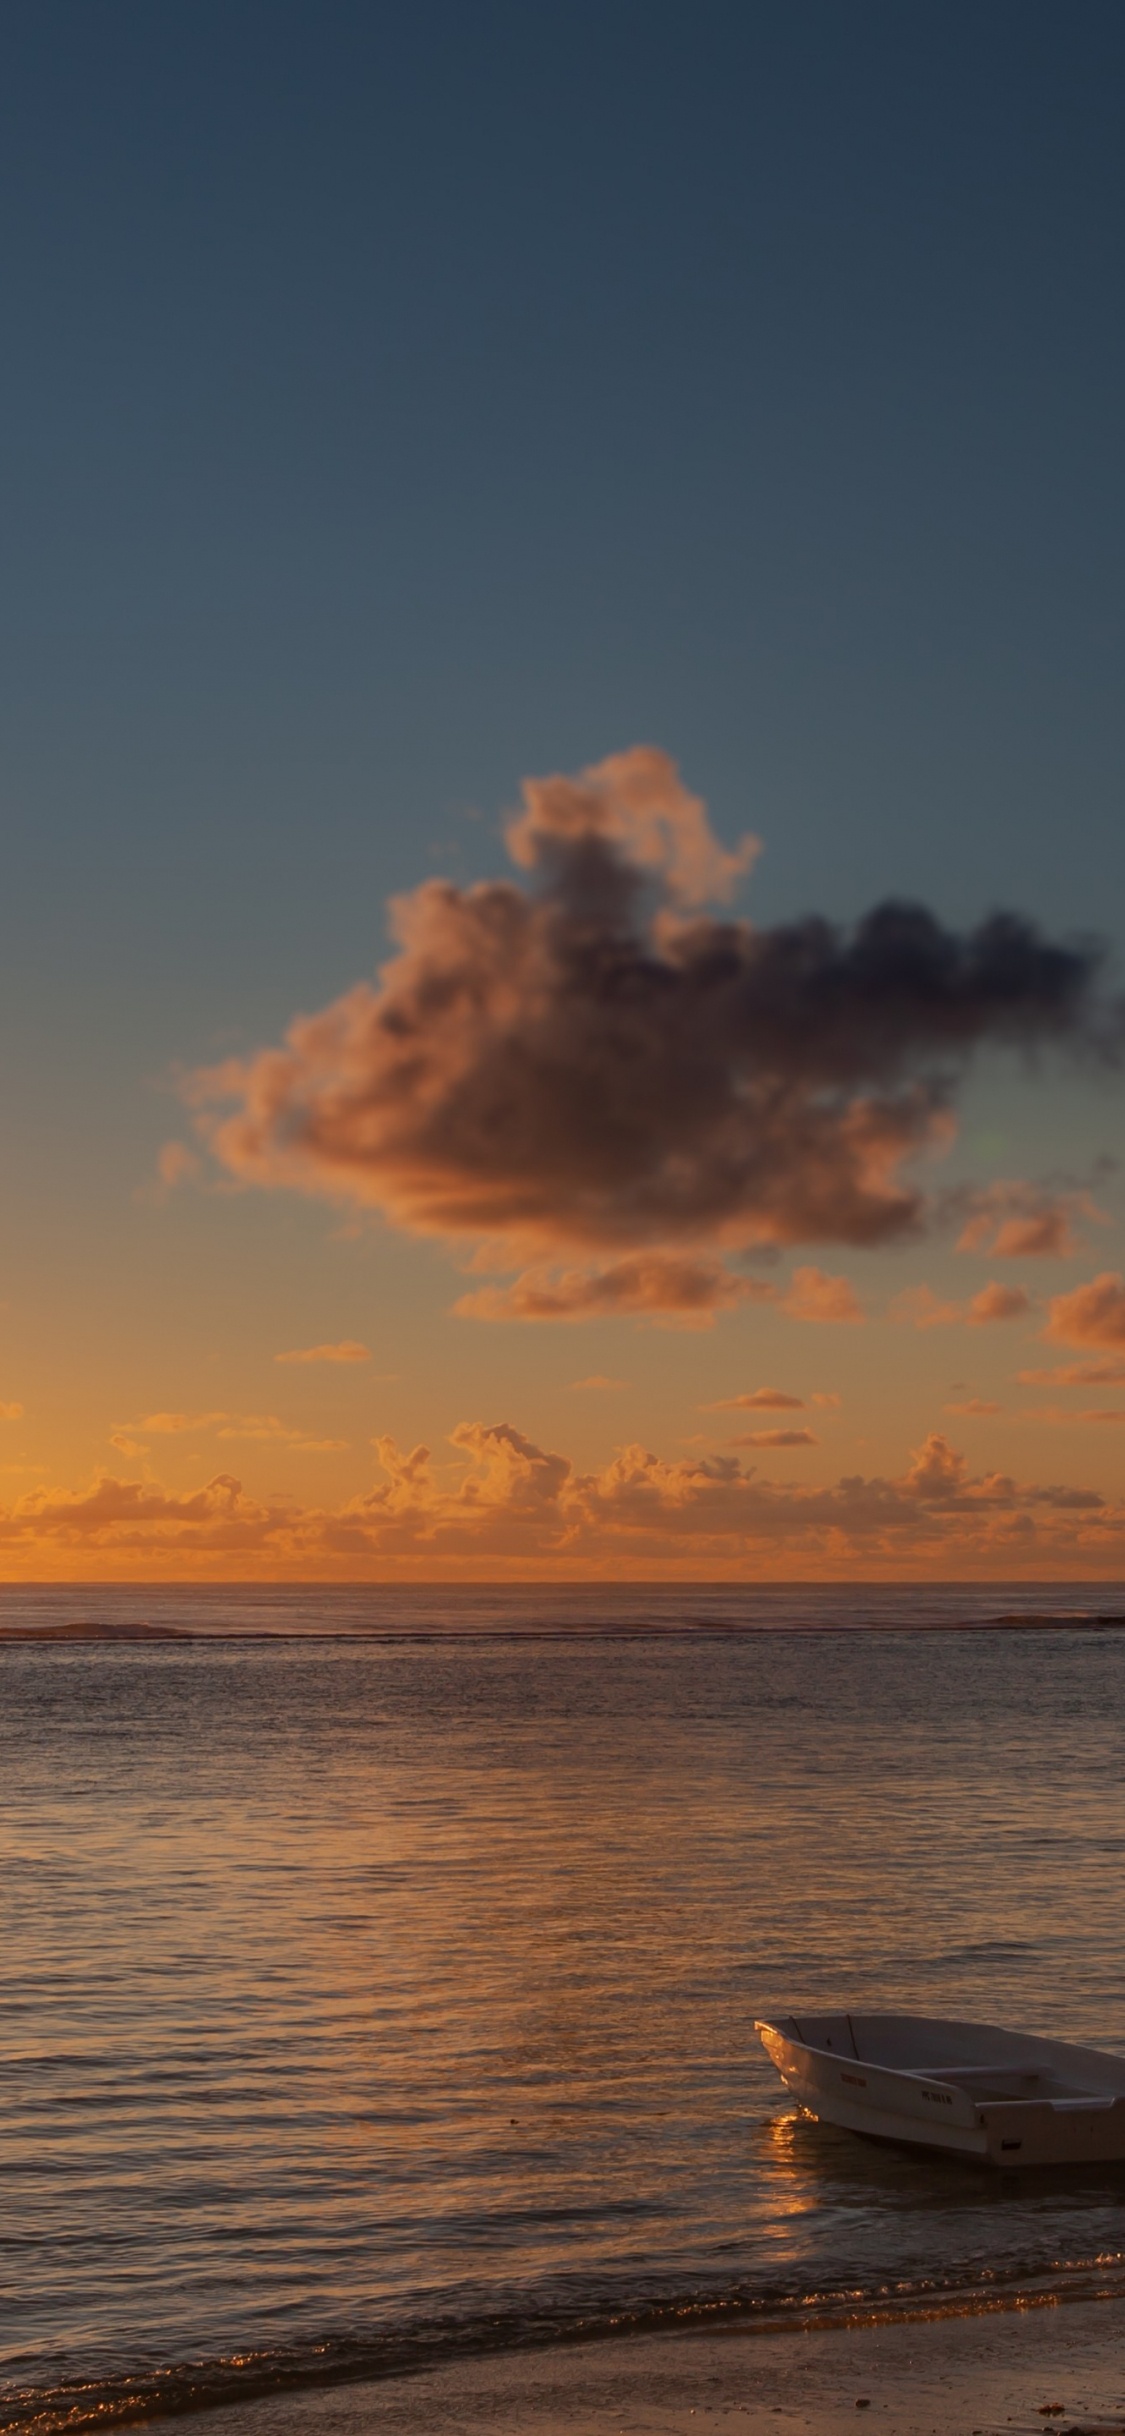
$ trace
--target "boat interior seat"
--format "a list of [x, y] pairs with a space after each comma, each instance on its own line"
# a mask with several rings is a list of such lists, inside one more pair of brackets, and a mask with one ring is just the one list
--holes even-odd
[[1049, 2068], [1039, 2070], [997, 2065], [972, 2065], [956, 2064], [931, 2069], [911, 2068], [906, 2077], [937, 2081], [962, 2089], [972, 2097], [993, 2102], [1018, 2102], [1038, 2099], [1082, 2101], [1097, 2099], [1099, 2093], [1063, 2079]]

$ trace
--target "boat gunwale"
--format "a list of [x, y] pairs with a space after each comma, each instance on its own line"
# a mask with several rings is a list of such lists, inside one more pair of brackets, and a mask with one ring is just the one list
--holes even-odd
[[[1020, 2071], [1038, 2051], [1041, 2068], [1063, 2058], [1071, 2070], [1086, 2064], [1102, 2076], [1100, 2089], [1077, 2083], [1057, 2095], [1100, 2096], [1112, 2089], [1112, 2095], [1125, 2099], [1125, 2054], [1053, 2038], [1046, 2034], [1004, 2030], [998, 2025], [961, 2018], [893, 2012], [866, 2014], [847, 2012], [825, 2018], [846, 2023], [852, 2050], [850, 2056], [844, 2050], [818, 2044], [804, 2035], [798, 2018], [793, 2012], [779, 2019], [755, 2018], [754, 2027], [760, 2038], [765, 2031], [807, 2055], [831, 2065], [855, 2063], [864, 2070], [888, 2075], [897, 2080], [931, 2083], [973, 2095], [963, 2084], [971, 2075]], [[862, 2024], [917, 2026], [918, 2030], [948, 2031], [961, 2035], [979, 2032], [990, 2039], [1008, 2040], [1017, 2052], [976, 2063], [951, 2058], [938, 2065], [891, 2063], [860, 2052], [853, 2024], [856, 2019]], [[1005, 2096], [993, 2103], [1035, 2103]]]

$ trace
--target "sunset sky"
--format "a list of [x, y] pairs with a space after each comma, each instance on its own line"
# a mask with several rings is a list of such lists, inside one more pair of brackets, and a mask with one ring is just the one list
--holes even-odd
[[0, 1578], [1125, 1578], [1123, 391], [1125, 17], [1112, 0], [883, 6], [421, 0], [410, 8], [247, 0], [13, 0], [0, 37], [5, 279], [3, 1119], [7, 1150], [0, 1253]]

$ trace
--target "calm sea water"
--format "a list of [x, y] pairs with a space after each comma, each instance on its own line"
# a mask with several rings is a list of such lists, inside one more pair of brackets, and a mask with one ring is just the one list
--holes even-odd
[[[1076, 1611], [1125, 1612], [1125, 1592], [1011, 1591], [6, 1592], [0, 1627], [172, 1625], [199, 1638], [0, 1647], [0, 2207], [1, 2427], [71, 2430], [271, 2383], [379, 2371], [442, 2350], [721, 2314], [866, 2309], [936, 2291], [973, 2306], [1005, 2290], [1125, 2282], [1125, 2169], [1005, 2176], [880, 2150], [797, 2115], [752, 2032], [757, 2012], [850, 2005], [974, 2014], [1125, 2050], [1125, 1632], [1074, 1625]], [[1010, 1612], [1071, 1615], [1069, 1629], [955, 1630]]]

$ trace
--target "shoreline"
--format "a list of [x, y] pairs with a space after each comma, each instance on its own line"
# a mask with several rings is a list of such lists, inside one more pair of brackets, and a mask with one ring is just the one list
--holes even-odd
[[[635, 2335], [503, 2355], [478, 2356], [375, 2381], [282, 2392], [177, 2418], [176, 2425], [201, 2436], [351, 2436], [627, 2436], [717, 2436], [719, 2421], [730, 2419], [732, 2436], [842, 2436], [870, 2419], [885, 2436], [996, 2436], [996, 2431], [1097, 2431], [1100, 2436], [1125, 2436], [1125, 2298], [1041, 2301], [957, 2315], [947, 2311], [850, 2325], [714, 2330]], [[168, 2416], [145, 2424], [171, 2427]]]

